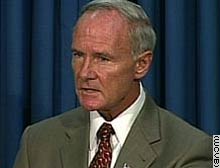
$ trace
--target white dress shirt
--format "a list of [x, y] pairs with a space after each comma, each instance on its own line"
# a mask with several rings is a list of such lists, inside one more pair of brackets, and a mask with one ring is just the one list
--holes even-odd
[[111, 168], [113, 168], [116, 162], [118, 156], [127, 136], [133, 124], [143, 105], [145, 100], [145, 93], [143, 89], [141, 82], [140, 85], [140, 94], [134, 103], [130, 106], [123, 112], [117, 117], [113, 120], [109, 122], [110, 121], [107, 121], [102, 117], [100, 115], [97, 111], [91, 111], [90, 114], [90, 146], [88, 162], [89, 166], [98, 149], [98, 143], [99, 143], [97, 139], [96, 134], [101, 125], [105, 122], [111, 124], [114, 129], [115, 133], [111, 138], [111, 143], [113, 151], [112, 153], [112, 157]]

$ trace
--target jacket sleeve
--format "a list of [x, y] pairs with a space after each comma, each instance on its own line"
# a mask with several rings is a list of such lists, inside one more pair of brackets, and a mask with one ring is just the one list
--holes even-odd
[[28, 133], [29, 127], [27, 127], [24, 132], [22, 136], [19, 150], [17, 154], [13, 168], [29, 168], [30, 166], [29, 167], [28, 151]]

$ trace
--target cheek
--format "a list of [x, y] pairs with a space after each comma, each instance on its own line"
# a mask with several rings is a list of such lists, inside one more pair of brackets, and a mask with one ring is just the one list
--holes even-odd
[[[110, 92], [111, 94], [115, 94], [115, 92], [117, 93], [116, 94], [122, 90], [126, 90], [132, 83], [134, 79], [134, 74], [133, 67], [129, 68], [120, 68], [120, 69], [116, 67], [115, 69], [114, 67], [114, 71], [102, 71], [100, 81], [104, 88]], [[114, 92], [112, 91], [116, 91]]]

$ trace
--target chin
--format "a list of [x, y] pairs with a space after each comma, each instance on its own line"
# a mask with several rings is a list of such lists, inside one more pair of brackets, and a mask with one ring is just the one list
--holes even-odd
[[99, 110], [100, 108], [101, 107], [97, 104], [93, 103], [81, 103], [81, 104], [86, 110], [91, 111]]
[[102, 102], [104, 101], [97, 98], [85, 97], [80, 97], [79, 100], [80, 100], [80, 104], [87, 110], [91, 111], [98, 110], [106, 103]]

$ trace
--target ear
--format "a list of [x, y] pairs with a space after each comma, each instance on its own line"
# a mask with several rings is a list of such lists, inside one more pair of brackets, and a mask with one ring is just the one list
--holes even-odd
[[149, 51], [146, 51], [138, 56], [136, 59], [136, 64], [135, 75], [135, 79], [140, 79], [144, 77], [149, 71], [152, 63], [153, 55], [152, 51], [148, 50]]

